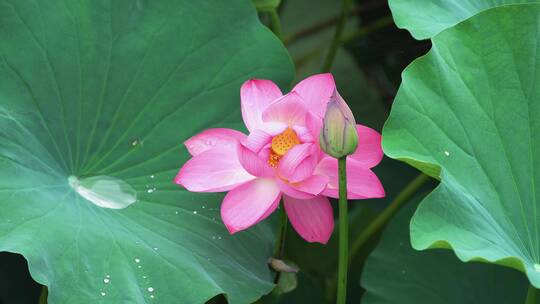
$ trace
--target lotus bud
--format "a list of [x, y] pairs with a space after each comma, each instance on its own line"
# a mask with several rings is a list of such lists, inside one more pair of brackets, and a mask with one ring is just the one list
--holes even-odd
[[346, 103], [336, 90], [327, 105], [327, 107], [323, 122], [323, 126], [320, 134], [320, 138], [319, 142], [322, 150], [334, 158], [341, 158], [354, 153], [358, 145], [358, 135], [356, 127], [356, 123], [352, 112]]

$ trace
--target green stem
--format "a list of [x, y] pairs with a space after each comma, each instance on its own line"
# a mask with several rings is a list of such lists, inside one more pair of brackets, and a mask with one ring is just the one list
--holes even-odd
[[[392, 211], [383, 211], [365, 230], [365, 231], [354, 240], [351, 247], [350, 254], [349, 263], [354, 260], [362, 247], [378, 231], [383, 228], [385, 223], [392, 217], [402, 204], [408, 201], [424, 183], [428, 181], [429, 177], [424, 174], [419, 174], [418, 176], [406, 185], [388, 207]], [[329, 280], [335, 283], [328, 285], [326, 291], [327, 296], [325, 297], [328, 299], [334, 298], [336, 294], [336, 287], [335, 280]], [[334, 279], [337, 275], [335, 272], [333, 275]]]
[[339, 189], [339, 253], [338, 276], [337, 304], [346, 304], [347, 280], [348, 256], [348, 248], [349, 244], [348, 239], [348, 214], [347, 191], [346, 166], [346, 157], [338, 159]]
[[38, 304], [47, 304], [48, 290], [46, 286], [44, 285], [43, 284], [40, 295], [38, 302]]
[[362, 233], [357, 236], [353, 242], [351, 247], [350, 260], [353, 260], [356, 255], [366, 242], [371, 239], [372, 236], [382, 229], [385, 225], [393, 216], [405, 202], [409, 201], [419, 188], [427, 182], [430, 178], [426, 174], [421, 173], [402, 189], [402, 190], [383, 212], [378, 215], [362, 232]]
[[366, 36], [370, 34], [394, 23], [392, 16], [385, 16], [365, 26], [364, 26], [349, 34], [344, 36], [340, 42], [344, 44], [359, 38]]
[[328, 52], [322, 68], [323, 72], [329, 72], [333, 64], [337, 51], [341, 44], [342, 40], [342, 36], [350, 9], [352, 5], [352, 0], [343, 0], [342, 5], [341, 15], [335, 31], [332, 43]]
[[[284, 255], [286, 236], [287, 231], [288, 221], [284, 206], [281, 206], [280, 211], [280, 222], [279, 229], [277, 234], [276, 243], [276, 248], [275, 246], [273, 257], [277, 259], [282, 259]], [[277, 284], [281, 273], [278, 271], [274, 279], [274, 283]]]
[[278, 232], [276, 241], [276, 245], [273, 256], [278, 259], [282, 259], [284, 255], [284, 251], [286, 235], [288, 223], [287, 215], [283, 206], [281, 206], [280, 211], [280, 224]]
[[[292, 44], [305, 38], [312, 36], [333, 26], [337, 24], [340, 19], [339, 15], [314, 24], [306, 28], [304, 28], [294, 33], [287, 36], [283, 39], [285, 44]], [[372, 9], [377, 9], [383, 6], [385, 2], [376, 1], [362, 6], [361, 7], [353, 8], [349, 11], [348, 18], [355, 17], [360, 17], [361, 13], [366, 12]], [[283, 0], [282, 2], [280, 7], [283, 7]]]
[[[375, 21], [342, 38], [342, 44], [347, 43], [352, 41], [356, 39], [364, 37], [393, 23], [389, 17], [385, 17]], [[325, 49], [325, 45], [320, 45], [295, 60], [295, 65], [297, 68], [297, 70], [301, 69], [303, 66], [319, 56]]]
[[528, 289], [527, 296], [525, 304], [535, 304], [537, 303], [538, 289], [535, 288], [535, 287], [530, 284]]
[[269, 12], [271, 20], [271, 28], [275, 35], [281, 40], [282, 40], [281, 22], [280, 21], [279, 15], [276, 8], [269, 11]]

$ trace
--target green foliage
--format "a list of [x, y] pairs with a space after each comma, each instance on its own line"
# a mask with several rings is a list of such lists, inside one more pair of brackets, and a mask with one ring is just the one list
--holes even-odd
[[280, 276], [279, 281], [275, 289], [274, 288], [274, 293], [278, 296], [282, 294], [288, 293], [296, 289], [298, 285], [297, 277], [297, 273], [282, 273]]
[[280, 4], [281, 0], [252, 0], [257, 10], [261, 12], [271, 11], [277, 8]]
[[362, 304], [429, 304], [433, 303], [442, 304], [490, 304], [523, 303], [526, 296], [528, 284], [526, 279], [517, 271], [494, 265], [479, 263], [463, 263], [458, 260], [453, 253], [446, 250], [432, 250], [421, 252], [416, 251], [411, 248], [409, 238], [409, 222], [418, 204], [419, 199], [415, 199], [404, 206], [386, 228], [379, 244], [367, 260], [362, 277], [362, 286], [367, 290], [362, 299]]
[[[181, 142], [199, 131], [210, 127], [239, 126], [239, 87], [247, 78], [270, 78], [286, 88], [293, 76], [290, 59], [277, 39], [261, 25], [249, 1], [107, 1], [103, 0], [63, 1], [59, 0], [17, 1], [0, 0], [0, 250], [21, 253], [28, 259], [31, 273], [35, 280], [50, 287], [49, 303], [142, 303], [154, 299], [162, 303], [200, 303], [217, 294], [225, 293], [230, 303], [247, 303], [273, 289], [272, 276], [265, 262], [273, 250], [273, 231], [265, 223], [231, 238], [220, 221], [219, 206], [222, 196], [189, 193], [172, 182], [178, 168], [190, 157]], [[130, 207], [116, 210], [98, 207], [99, 202], [108, 207]]]
[[[28, 1], [0, 0], [0, 211], [0, 250], [24, 254], [34, 279], [49, 286], [49, 303], [190, 302], [251, 303], [274, 288], [272, 273], [266, 265], [274, 247], [274, 217], [231, 238], [220, 220], [219, 207], [222, 195], [189, 193], [172, 182], [179, 167], [190, 157], [181, 142], [202, 130], [213, 127], [239, 128], [239, 86], [248, 78], [273, 79], [286, 91], [293, 76], [291, 61], [278, 39], [258, 21], [253, 5], [260, 12], [275, 12], [280, 0], [209, 1], [86, 0], [78, 1], [46, 0]], [[528, 280], [515, 270], [484, 263], [462, 263], [458, 260], [491, 262], [524, 271], [535, 287], [540, 287], [540, 232], [539, 221], [540, 157], [540, 102], [538, 40], [539, 0], [389, 0], [397, 24], [418, 39], [433, 38], [433, 49], [406, 69], [392, 113], [384, 129], [384, 150], [390, 157], [401, 160], [442, 182], [419, 206], [410, 225], [414, 249], [451, 248], [418, 252], [408, 246], [409, 221], [418, 203], [409, 204], [390, 224], [378, 247], [363, 265], [381, 233], [376, 230], [350, 260], [349, 300], [370, 303], [517, 303], [525, 301]], [[336, 293], [337, 237], [331, 238], [328, 245], [308, 244], [289, 229], [285, 256], [300, 266], [299, 274], [285, 274], [272, 295], [259, 300], [263, 303], [332, 303]], [[302, 0], [283, 2], [283, 37], [297, 65], [297, 80], [320, 71], [340, 9], [339, 2]], [[377, 91], [368, 82], [353, 56], [340, 48], [332, 69], [342, 96], [349, 102], [358, 122], [380, 130], [388, 111]], [[375, 202], [350, 202], [351, 244], [415, 173], [394, 160], [385, 159], [377, 169], [389, 197]], [[345, 30], [345, 41], [368, 33], [350, 17]], [[380, 52], [368, 38], [354, 43]], [[355, 14], [368, 14], [369, 6], [361, 3]], [[357, 284], [361, 270], [366, 294]], [[401, 55], [391, 54], [383, 59], [391, 63]], [[367, 18], [359, 18], [364, 25], [379, 24]]]
[[[292, 39], [287, 45], [289, 51], [296, 64], [296, 82], [312, 74], [319, 73], [334, 33], [334, 26], [330, 26], [312, 35], [298, 38], [296, 34], [313, 27], [318, 26], [339, 15], [341, 6], [339, 2], [320, 0], [297, 0], [284, 3], [282, 17], [283, 30], [286, 41]], [[380, 130], [387, 115], [387, 111], [375, 89], [370, 86], [363, 72], [350, 54], [341, 48], [338, 52], [331, 71], [333, 74], [340, 93], [350, 106], [358, 123]], [[347, 24], [344, 35], [349, 35], [354, 32], [357, 23], [352, 17]]]
[[462, 261], [481, 260], [508, 266], [525, 271], [534, 286], [540, 287], [540, 227], [539, 223], [540, 155], [539, 137], [540, 131], [540, 88], [536, 77], [540, 64], [537, 33], [540, 16], [540, 4], [499, 7], [483, 12], [434, 37], [432, 50], [405, 70], [402, 83], [390, 116], [383, 131], [383, 148], [388, 156], [406, 161], [429, 174], [434, 166], [440, 168], [441, 185], [420, 204], [411, 224], [412, 245], [419, 250], [433, 247], [452, 248]]
[[417, 39], [425, 39], [433, 37], [438, 33], [459, 23], [485, 10], [499, 6], [515, 4], [538, 3], [540, 0], [413, 0], [389, 0], [389, 5], [391, 9], [396, 25], [401, 28], [406, 29]]

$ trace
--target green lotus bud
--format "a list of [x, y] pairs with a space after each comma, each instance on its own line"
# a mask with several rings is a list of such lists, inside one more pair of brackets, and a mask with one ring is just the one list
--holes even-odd
[[330, 101], [328, 102], [319, 141], [322, 150], [332, 157], [340, 158], [354, 153], [358, 145], [358, 135], [356, 127], [356, 123], [352, 112], [338, 92], [334, 91]]

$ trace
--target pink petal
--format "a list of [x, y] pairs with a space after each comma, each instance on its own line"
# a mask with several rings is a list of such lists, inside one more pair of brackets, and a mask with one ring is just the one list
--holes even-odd
[[190, 191], [197, 192], [216, 192], [227, 191], [255, 178], [245, 170], [244, 170], [237, 157], [236, 150], [220, 149], [213, 149], [201, 153], [195, 156], [185, 163], [175, 178], [175, 182], [183, 186]]
[[298, 94], [294, 92], [292, 92], [279, 99], [274, 102], [264, 111], [262, 116], [263, 122], [276, 122], [285, 124], [288, 126], [300, 125], [301, 126], [305, 125], [305, 121], [306, 115], [308, 111], [304, 102]]
[[310, 156], [306, 158], [301, 162], [296, 167], [292, 174], [289, 178], [289, 182], [294, 183], [300, 182], [303, 181], [307, 178], [312, 175], [315, 168], [317, 164], [316, 157], [314, 156]]
[[317, 155], [313, 155], [313, 144], [307, 143], [294, 146], [279, 161], [277, 170], [280, 177], [284, 178], [292, 182], [298, 182], [311, 175], [317, 163]]
[[327, 243], [333, 231], [334, 226], [333, 209], [328, 199], [323, 196], [319, 196], [306, 200], [297, 199], [284, 195], [284, 206], [289, 219], [293, 227], [302, 238], [309, 242], [318, 242], [323, 244]]
[[277, 184], [282, 192], [287, 195], [293, 197], [300, 199], [309, 199], [315, 197], [315, 195], [297, 189], [290, 184], [278, 178], [279, 179], [276, 179]]
[[284, 123], [278, 122], [266, 122], [261, 126], [261, 130], [270, 135], [275, 136], [280, 134], [285, 131], [288, 127], [288, 125]]
[[283, 192], [289, 196], [301, 199], [306, 199], [311, 198], [322, 193], [325, 189], [328, 182], [328, 177], [320, 175], [313, 175], [301, 182], [297, 183], [289, 183], [280, 179], [276, 179], [278, 185]]
[[[349, 199], [383, 198], [385, 195], [384, 189], [377, 176], [370, 170], [357, 161], [351, 158], [347, 158], [347, 179], [348, 195]], [[337, 160], [331, 157], [324, 157], [319, 163], [315, 171], [318, 174], [327, 176], [330, 179], [326, 189], [322, 194], [329, 197], [338, 198], [338, 169]]]
[[272, 139], [272, 135], [271, 135], [267, 133], [262, 130], [257, 129], [257, 130], [252, 131], [247, 138], [246, 142], [246, 146], [251, 150], [257, 153], [264, 147], [270, 143]]
[[245, 140], [246, 135], [238, 131], [232, 129], [220, 128], [212, 128], [204, 131], [190, 138], [184, 142], [185, 145], [192, 156], [195, 156], [201, 153], [219, 146], [220, 149], [227, 148], [235, 149], [237, 142]]
[[306, 127], [302, 126], [295, 126], [291, 129], [293, 129], [302, 143], [310, 143], [315, 142], [315, 139], [313, 135], [310, 130]]
[[259, 158], [262, 158], [264, 160], [269, 160], [270, 156], [271, 148], [271, 143], [265, 145], [258, 153]]
[[238, 144], [238, 158], [243, 168], [253, 176], [262, 177], [274, 177], [274, 171], [269, 164], [267, 160], [260, 158], [256, 153], [252, 151], [248, 148], [241, 144]]
[[272, 81], [253, 79], [247, 81], [242, 85], [240, 93], [241, 97], [241, 109], [244, 122], [248, 130], [252, 131], [259, 128], [262, 123], [262, 114], [266, 108], [270, 105], [271, 102], [281, 97], [282, 93], [280, 89]]
[[303, 80], [294, 87], [292, 91], [298, 93], [306, 103], [309, 110], [313, 113], [320, 117], [323, 117], [326, 109], [326, 105], [335, 90], [335, 82], [331, 73], [327, 73], [325, 74], [320, 74], [314, 75]]
[[320, 134], [323, 124], [323, 119], [311, 113], [307, 113], [309, 114], [306, 117], [306, 126], [312, 135], [314, 139], [314, 141], [318, 143], [319, 138]]
[[371, 168], [377, 165], [381, 161], [383, 157], [383, 153], [381, 143], [381, 135], [376, 131], [370, 128], [357, 124], [357, 129], [359, 140], [358, 148], [350, 157], [366, 168]]
[[301, 182], [295, 183], [291, 185], [297, 190], [312, 194], [317, 195], [323, 192], [325, 189], [329, 181], [329, 177], [322, 175], [311, 175], [311, 176]]
[[221, 217], [229, 232], [233, 234], [237, 232], [251, 227], [270, 215], [278, 207], [281, 196], [280, 190], [273, 179], [258, 178], [234, 189], [226, 195], [221, 206]]

